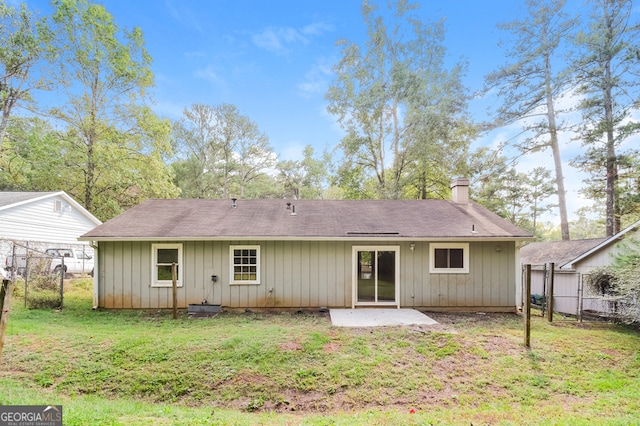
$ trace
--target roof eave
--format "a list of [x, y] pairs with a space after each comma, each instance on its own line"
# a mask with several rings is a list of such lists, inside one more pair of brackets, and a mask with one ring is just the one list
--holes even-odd
[[575, 264], [579, 262], [604, 248], [605, 248], [619, 241], [626, 234], [635, 230], [640, 227], [640, 221], [638, 221], [633, 224], [627, 227], [584, 253], [569, 262], [565, 263], [562, 267], [569, 265], [569, 268], [574, 267]]
[[419, 237], [409, 236], [381, 236], [360, 235], [356, 236], [266, 236], [231, 236], [209, 237], [164, 237], [160, 236], [148, 237], [109, 237], [87, 236], [78, 238], [79, 241], [110, 241], [114, 242], [121, 241], [173, 241], [177, 242], [190, 241], [381, 241], [409, 241], [416, 242], [420, 241], [433, 242], [443, 241], [460, 242], [484, 242], [488, 241], [497, 242], [515, 242], [533, 239], [535, 237], [513, 236], [483, 236], [465, 237], [461, 236], [453, 237], [445, 237], [439, 236], [427, 237], [423, 236]]
[[54, 192], [36, 192], [32, 198], [30, 198], [3, 206], [0, 206], [0, 210], [5, 210], [21, 206], [22, 205], [28, 204], [45, 199], [64, 194], [64, 191], [58, 191]]

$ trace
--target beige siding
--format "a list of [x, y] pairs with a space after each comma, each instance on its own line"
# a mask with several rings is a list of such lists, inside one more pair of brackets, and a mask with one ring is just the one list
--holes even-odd
[[612, 245], [607, 247], [600, 250], [592, 255], [585, 258], [580, 262], [576, 266], [576, 270], [584, 274], [594, 268], [603, 266], [610, 265], [615, 257], [615, 255], [619, 253], [620, 249], [616, 245]]
[[[285, 241], [240, 242], [236, 241], [193, 241], [183, 243], [183, 286], [178, 289], [178, 305], [183, 308], [190, 304], [197, 304], [206, 299], [209, 303], [232, 307], [271, 308], [312, 307], [350, 307], [352, 303], [352, 246], [371, 245], [371, 242]], [[385, 244], [375, 242], [376, 246], [392, 245], [400, 246], [400, 306], [447, 309], [515, 308], [515, 243], [470, 243], [470, 272], [466, 274], [429, 274], [429, 242], [415, 242], [415, 249], [411, 252], [409, 242], [392, 241]], [[99, 248], [99, 306], [109, 308], [167, 308], [171, 306], [171, 288], [151, 287], [151, 242], [101, 242]], [[229, 245], [260, 245], [260, 285], [229, 285], [230, 273]], [[218, 275], [218, 282], [212, 283], [211, 275]]]
[[[415, 281], [422, 291], [422, 299], [416, 298], [415, 306], [446, 308], [497, 307], [515, 307], [515, 292], [516, 286], [514, 261], [515, 257], [515, 243], [470, 243], [469, 250], [470, 273], [466, 274], [428, 274], [428, 247], [420, 259], [421, 265], [413, 265]], [[416, 271], [422, 275], [422, 281]], [[495, 251], [498, 245], [500, 251]]]

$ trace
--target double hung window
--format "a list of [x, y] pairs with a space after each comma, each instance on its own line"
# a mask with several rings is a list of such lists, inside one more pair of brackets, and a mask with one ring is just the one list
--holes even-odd
[[182, 287], [182, 244], [152, 244], [152, 287], [171, 287], [173, 278], [172, 273], [173, 264], [176, 263], [176, 274], [177, 286]]
[[231, 284], [260, 284], [260, 246], [230, 246], [231, 272]]

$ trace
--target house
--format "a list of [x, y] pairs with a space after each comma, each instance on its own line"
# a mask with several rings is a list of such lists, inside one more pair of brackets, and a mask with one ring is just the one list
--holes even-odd
[[2, 267], [6, 267], [6, 260], [14, 253], [14, 247], [21, 252], [28, 248], [43, 251], [50, 247], [77, 247], [92, 253], [92, 248], [85, 242], [79, 243], [77, 238], [102, 223], [71, 197], [63, 191], [51, 192], [0, 192], [0, 259]]
[[626, 235], [640, 228], [640, 220], [612, 237], [580, 240], [529, 243], [521, 249], [521, 261], [523, 265], [530, 264], [532, 269], [531, 276], [531, 294], [548, 295], [550, 263], [554, 263], [554, 294], [553, 305], [556, 312], [573, 315], [580, 315], [581, 311], [590, 311], [602, 313], [609, 313], [611, 309], [608, 302], [602, 300], [599, 294], [594, 294], [586, 284], [590, 271], [598, 267], [609, 265], [618, 250], [617, 243], [623, 240]]
[[108, 308], [166, 308], [172, 306], [172, 263], [176, 264], [178, 307], [205, 302], [235, 308], [420, 307], [444, 310], [514, 311], [519, 297], [520, 281], [519, 244], [532, 236], [468, 198], [468, 179], [457, 179], [452, 186], [453, 200], [256, 200], [158, 199], [148, 200], [83, 235], [80, 240], [91, 242], [97, 252], [94, 297], [94, 306]]

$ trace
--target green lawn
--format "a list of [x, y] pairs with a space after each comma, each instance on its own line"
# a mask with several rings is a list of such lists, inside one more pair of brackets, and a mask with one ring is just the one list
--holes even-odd
[[26, 310], [19, 299], [14, 299], [0, 373], [0, 404], [61, 404], [66, 425], [227, 424], [247, 425], [264, 424], [296, 425], [495, 424], [604, 424], [619, 425], [640, 424], [640, 335], [636, 330], [605, 323], [583, 323], [559, 318], [552, 325], [537, 316], [532, 320], [531, 351], [523, 347], [522, 317], [506, 314], [433, 314], [443, 325], [435, 328], [393, 327], [370, 329], [333, 328], [327, 316], [314, 313], [224, 313], [215, 318], [189, 319], [184, 312], [174, 321], [170, 312], [92, 311], [90, 281], [76, 281], [65, 297], [65, 310]]

